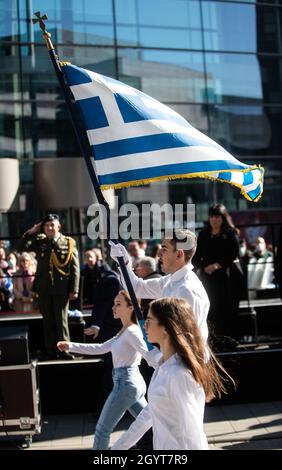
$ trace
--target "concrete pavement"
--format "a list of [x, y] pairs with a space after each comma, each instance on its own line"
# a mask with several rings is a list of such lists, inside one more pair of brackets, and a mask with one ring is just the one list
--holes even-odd
[[[211, 450], [252, 450], [273, 449], [282, 450], [282, 401], [255, 403], [218, 406], [207, 405], [205, 416], [205, 429]], [[81, 414], [44, 416], [42, 420], [42, 430], [40, 434], [35, 436], [29, 450], [74, 450], [91, 449], [95, 424], [92, 414], [87, 413]], [[126, 415], [112, 435], [111, 444], [126, 430], [132, 421], [132, 418]], [[7, 441], [0, 439], [0, 450], [18, 448], [19, 443]]]
[[211, 406], [206, 408], [205, 421], [205, 429], [211, 450], [243, 450], [282, 449], [282, 402], [276, 402], [254, 403], [233, 405], [217, 406]]

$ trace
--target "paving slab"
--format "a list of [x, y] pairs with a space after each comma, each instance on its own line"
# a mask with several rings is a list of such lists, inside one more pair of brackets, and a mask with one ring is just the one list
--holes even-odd
[[[205, 414], [205, 429], [211, 450], [256, 450], [263, 449], [282, 450], [282, 402], [272, 402], [217, 406], [207, 406]], [[91, 413], [81, 413], [83, 414], [53, 415], [43, 417], [41, 434], [33, 436], [33, 442], [28, 450], [53, 450], [64, 449], [68, 450], [91, 449], [96, 421]], [[110, 444], [111, 446], [129, 426], [134, 419], [127, 414], [118, 425], [111, 437]], [[0, 438], [0, 451], [7, 449], [20, 449], [19, 439], [7, 440]]]

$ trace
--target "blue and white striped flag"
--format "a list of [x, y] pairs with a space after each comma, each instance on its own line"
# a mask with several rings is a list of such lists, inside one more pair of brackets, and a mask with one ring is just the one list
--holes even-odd
[[168, 179], [200, 177], [224, 182], [237, 186], [248, 200], [256, 201], [262, 196], [264, 168], [255, 165], [251, 166], [240, 162], [215, 142], [194, 128], [182, 117], [174, 111], [151, 97], [119, 81], [73, 65], [62, 63], [62, 67], [74, 98], [79, 103], [95, 163], [97, 178], [102, 189], [125, 187]]

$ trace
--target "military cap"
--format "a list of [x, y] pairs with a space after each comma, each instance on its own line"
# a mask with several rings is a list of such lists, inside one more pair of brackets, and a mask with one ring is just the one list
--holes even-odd
[[60, 221], [59, 219], [59, 215], [57, 214], [52, 214], [52, 213], [47, 215], [43, 218], [42, 223], [43, 226], [46, 222], [56, 221], [54, 220]]

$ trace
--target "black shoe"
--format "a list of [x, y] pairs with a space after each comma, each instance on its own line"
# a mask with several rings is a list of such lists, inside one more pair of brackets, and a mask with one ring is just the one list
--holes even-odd
[[73, 360], [76, 358], [68, 352], [64, 351], [62, 352], [60, 352], [57, 356], [58, 359], [69, 360]]

